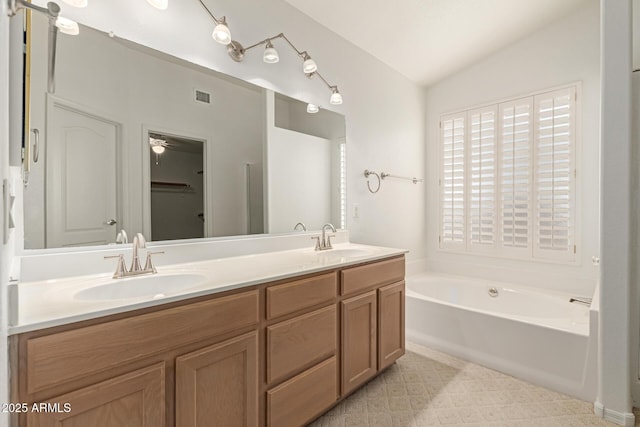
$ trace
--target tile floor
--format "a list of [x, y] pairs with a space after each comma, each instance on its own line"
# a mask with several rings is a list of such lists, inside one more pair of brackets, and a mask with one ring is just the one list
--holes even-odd
[[385, 372], [310, 425], [314, 427], [400, 426], [405, 427], [434, 426], [535, 426], [552, 427], [615, 426], [593, 415], [593, 403], [582, 401], [533, 385], [498, 372], [412, 343], [407, 343], [407, 354]]

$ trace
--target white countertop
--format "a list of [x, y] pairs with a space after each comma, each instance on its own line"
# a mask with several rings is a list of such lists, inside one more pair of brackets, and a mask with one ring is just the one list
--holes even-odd
[[[333, 250], [316, 251], [312, 248], [289, 250], [169, 265], [158, 267], [158, 274], [119, 279], [112, 279], [110, 274], [98, 274], [19, 283], [17, 287], [17, 321], [8, 328], [10, 335], [41, 329], [159, 305], [311, 273], [343, 267], [403, 254], [406, 250], [349, 243], [335, 244]], [[166, 291], [152, 295], [105, 299], [80, 298], [89, 289], [102, 285], [135, 286], [137, 278], [161, 278], [174, 275], [190, 275], [200, 280], [192, 286], [175, 291]]]

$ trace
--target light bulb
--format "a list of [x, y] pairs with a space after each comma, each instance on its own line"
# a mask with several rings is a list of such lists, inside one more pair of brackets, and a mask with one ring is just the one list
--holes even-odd
[[160, 10], [166, 10], [168, 7], [168, 0], [147, 0], [147, 2], [156, 8]]
[[231, 36], [230, 31], [227, 25], [224, 16], [220, 21], [215, 27], [212, 34], [212, 37], [215, 41], [224, 45], [228, 45], [231, 41]]
[[88, 2], [87, 0], [63, 0], [63, 2], [72, 6], [80, 8], [83, 8], [87, 6]]
[[318, 112], [319, 111], [319, 107], [317, 105], [309, 103], [307, 106], [307, 113], [309, 113], [313, 114]]
[[334, 90], [330, 98], [330, 104], [337, 105], [339, 105], [343, 103], [342, 95], [339, 93], [337, 89], [334, 89]]
[[165, 150], [165, 146], [159, 144], [157, 145], [152, 145], [152, 151], [153, 151], [157, 154], [162, 154]]
[[305, 74], [309, 74], [314, 72], [317, 71], [317, 67], [318, 68], [316, 63], [312, 58], [307, 55], [305, 55], [305, 59], [303, 63], [303, 71]]
[[56, 20], [55, 24], [62, 33], [70, 35], [79, 35], [79, 27], [76, 22], [66, 18], [58, 16]]
[[272, 45], [270, 41], [266, 46], [265, 50], [263, 54], [263, 61], [266, 63], [277, 63], [279, 60], [279, 55], [277, 51]]

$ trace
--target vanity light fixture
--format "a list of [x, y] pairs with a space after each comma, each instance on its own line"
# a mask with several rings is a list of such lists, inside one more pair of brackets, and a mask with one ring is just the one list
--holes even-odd
[[69, 5], [80, 8], [83, 8], [87, 6], [88, 2], [87, 0], [63, 0], [63, 2]]
[[279, 58], [277, 51], [273, 47], [272, 41], [281, 38], [290, 46], [303, 61], [303, 71], [305, 75], [310, 78], [317, 75], [332, 92], [330, 100], [331, 104], [337, 105], [342, 103], [342, 96], [338, 91], [337, 86], [329, 84], [321, 75], [317, 70], [318, 68], [316, 63], [307, 52], [298, 50], [288, 38], [282, 33], [256, 43], [245, 48], [238, 42], [233, 40], [228, 44], [227, 51], [231, 58], [236, 62], [240, 62], [244, 59], [245, 53], [249, 50], [261, 45], [265, 45], [265, 50], [263, 56], [264, 62], [271, 63], [278, 62]]
[[61, 17], [63, 16], [58, 16], [55, 23], [56, 27], [63, 33], [69, 35], [79, 35], [79, 27], [77, 23], [67, 18]]
[[265, 46], [265, 50], [263, 54], [263, 61], [266, 63], [277, 63], [279, 60], [279, 55], [277, 51], [273, 46], [271, 42], [269, 40]]
[[217, 42], [224, 45], [228, 45], [231, 41], [231, 36], [230, 31], [226, 23], [226, 18], [222, 17], [218, 24], [214, 28], [212, 35], [212, 38]]
[[205, 4], [203, 0], [199, 0], [200, 3], [216, 24], [212, 33], [212, 38], [217, 42], [224, 45], [229, 45], [232, 41], [232, 40], [229, 28], [226, 22], [226, 17], [224, 16], [219, 19], [215, 17]]
[[303, 66], [303, 72], [306, 74], [310, 74], [316, 72], [318, 68], [316, 62], [309, 56], [307, 52], [303, 52], [303, 61], [304, 59]]
[[147, 0], [147, 2], [156, 8], [160, 10], [166, 10], [168, 7], [168, 0]]
[[[277, 51], [273, 46], [272, 41], [281, 37], [290, 46], [303, 61], [303, 73], [310, 78], [316, 75], [323, 81], [332, 92], [330, 99], [330, 103], [334, 105], [343, 104], [342, 96], [335, 85], [331, 85], [317, 72], [318, 68], [316, 63], [306, 51], [301, 51], [295, 47], [291, 41], [282, 33], [266, 39], [245, 48], [237, 41], [233, 40], [226, 22], [226, 17], [216, 18], [206, 5], [203, 0], [198, 0], [202, 6], [216, 24], [212, 36], [215, 41], [227, 46], [227, 52], [234, 62], [242, 62], [247, 51], [258, 46], [265, 45], [265, 49], [263, 53], [263, 61], [267, 63], [277, 63], [279, 60], [279, 55]], [[150, 2], [159, 0], [147, 0]]]
[[306, 74], [309, 74], [314, 73], [319, 70], [318, 69], [318, 64], [312, 59], [311, 58], [307, 52], [303, 52], [304, 54], [305, 55], [301, 58], [305, 60], [302, 64], [302, 72]]
[[306, 108], [307, 113], [309, 113], [313, 114], [319, 112], [319, 108], [317, 105], [310, 103], [307, 104], [307, 110]]
[[339, 92], [337, 86], [334, 86], [332, 89], [333, 92], [330, 98], [330, 103], [334, 105], [339, 105], [343, 103], [342, 95]]

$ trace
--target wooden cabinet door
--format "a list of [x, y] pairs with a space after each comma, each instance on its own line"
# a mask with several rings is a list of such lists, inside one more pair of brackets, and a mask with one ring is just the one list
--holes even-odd
[[252, 427], [258, 425], [258, 345], [257, 332], [252, 332], [181, 356], [176, 359], [176, 426], [185, 427], [223, 426], [228, 427]]
[[376, 289], [364, 294], [344, 300], [341, 304], [342, 316], [342, 394], [348, 393], [376, 374], [377, 370], [377, 316]]
[[159, 363], [142, 369], [62, 395], [47, 400], [47, 404], [58, 405], [44, 409], [50, 411], [55, 408], [55, 412], [27, 412], [27, 426], [32, 427], [84, 427], [88, 426], [97, 427], [160, 427], [165, 425], [165, 374], [164, 363]]
[[378, 340], [378, 370], [383, 369], [390, 365], [401, 356], [405, 354], [405, 282], [404, 281], [383, 287], [378, 290]]

